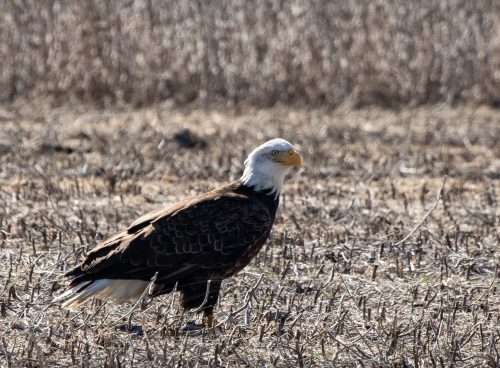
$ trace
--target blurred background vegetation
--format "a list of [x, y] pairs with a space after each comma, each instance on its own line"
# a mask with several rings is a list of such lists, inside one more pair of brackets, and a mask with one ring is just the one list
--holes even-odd
[[367, 1], [353, 0], [320, 1], [316, 0], [285, 1], [279, 0], [192, 1], [154, 0], [67, 1], [63, 0], [1, 0], [0, 5], [0, 102], [8, 103], [20, 98], [49, 97], [56, 102], [74, 101], [107, 105], [121, 103], [143, 106], [170, 99], [177, 103], [222, 101], [230, 104], [243, 102], [258, 106], [269, 106], [278, 103], [334, 107], [346, 102], [353, 107], [372, 105], [391, 107], [442, 102], [500, 105], [500, 2], [492, 0], [424, 0], [420, 1], [382, 0]]

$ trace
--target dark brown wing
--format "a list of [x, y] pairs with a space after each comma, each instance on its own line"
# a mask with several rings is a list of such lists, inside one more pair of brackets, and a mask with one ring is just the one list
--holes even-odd
[[149, 280], [158, 271], [157, 281], [173, 281], [201, 273], [226, 277], [246, 265], [254, 250], [265, 242], [272, 226], [273, 219], [267, 207], [251, 196], [236, 194], [230, 190], [224, 191], [218, 190], [180, 203], [166, 210], [154, 212], [137, 220], [129, 228], [106, 241], [90, 252], [84, 262], [68, 275], [75, 277], [72, 283], [103, 278], [116, 278]]

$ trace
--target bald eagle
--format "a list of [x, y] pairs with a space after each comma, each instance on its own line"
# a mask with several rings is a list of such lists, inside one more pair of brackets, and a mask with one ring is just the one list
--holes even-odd
[[243, 175], [239, 180], [209, 192], [179, 202], [167, 208], [151, 212], [139, 218], [127, 228], [97, 245], [80, 264], [65, 274], [70, 280], [69, 289], [55, 300], [64, 302], [63, 307], [76, 308], [92, 297], [100, 299], [109, 298], [119, 303], [137, 300], [144, 294], [151, 280], [156, 276], [147, 294], [152, 297], [175, 291], [181, 292], [181, 303], [183, 308], [203, 313], [204, 324], [210, 327], [213, 323], [213, 310], [218, 298], [222, 280], [233, 275], [245, 267], [258, 252], [268, 238], [274, 221], [280, 194], [285, 177], [293, 166], [300, 167], [303, 158], [289, 142], [283, 139], [273, 139], [263, 144], [250, 153], [246, 160]]

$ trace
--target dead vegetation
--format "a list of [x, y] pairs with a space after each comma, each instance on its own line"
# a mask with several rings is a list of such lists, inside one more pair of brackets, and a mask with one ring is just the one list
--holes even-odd
[[[486, 107], [438, 107], [409, 109], [398, 112], [376, 109], [352, 111], [306, 110], [286, 108], [234, 110], [177, 110], [165, 104], [134, 111], [94, 111], [85, 109], [28, 110], [26, 106], [1, 110], [0, 151], [0, 365], [8, 367], [69, 366], [96, 367], [167, 366], [301, 366], [395, 366], [418, 367], [476, 366], [493, 367], [500, 361], [499, 220], [500, 123], [497, 111]], [[303, 171], [287, 185], [271, 240], [246, 270], [224, 283], [217, 314], [221, 326], [198, 335], [180, 334], [178, 328], [194, 316], [180, 313], [176, 294], [162, 297], [133, 310], [131, 305], [92, 304], [78, 312], [68, 312], [51, 303], [52, 297], [61, 291], [63, 271], [75, 264], [95, 243], [129, 223], [136, 215], [237, 178], [246, 153], [260, 141], [280, 135], [298, 144], [307, 162]], [[398, 244], [434, 204], [444, 176], [449, 176], [440, 201], [424, 223], [405, 242]]]
[[423, 0], [419, 1], [377, 0], [368, 2], [352, 0], [319, 1], [241, 0], [232, 1], [120, 0], [106, 1], [2, 0], [0, 8], [0, 101], [11, 101], [19, 97], [52, 96], [54, 102], [82, 100], [102, 103], [125, 102], [143, 106], [168, 99], [181, 103], [197, 100], [205, 102], [216, 100], [232, 103], [244, 101], [263, 106], [269, 106], [279, 102], [337, 106], [347, 101], [353, 106], [369, 105], [396, 106], [447, 101], [498, 105], [500, 101], [500, 4], [495, 0]]
[[[497, 367], [500, 360], [499, 232], [500, 118], [495, 108], [470, 104], [498, 106], [500, 99], [500, 8], [496, 1], [439, 0], [411, 1], [211, 1], [131, 0], [70, 2], [21, 0], [0, 1], [0, 102], [7, 103], [0, 111], [0, 367], [258, 366]], [[50, 300], [63, 289], [62, 273], [78, 262], [93, 245], [130, 223], [138, 215], [239, 177], [245, 155], [258, 143], [280, 135], [300, 147], [307, 162], [303, 170], [287, 186], [271, 239], [249, 267], [224, 283], [217, 311], [219, 326], [199, 334], [184, 334], [178, 329], [195, 316], [179, 312], [176, 293], [136, 306], [96, 302], [77, 312], [67, 312]], [[410, 107], [442, 101], [448, 106]], [[367, 105], [397, 108], [390, 111]]]

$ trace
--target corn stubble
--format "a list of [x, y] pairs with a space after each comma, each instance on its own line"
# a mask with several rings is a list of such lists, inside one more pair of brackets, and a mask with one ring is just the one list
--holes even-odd
[[[231, 110], [176, 110], [160, 105], [130, 112], [51, 109], [3, 114], [0, 205], [0, 360], [2, 366], [72, 366], [95, 367], [168, 366], [402, 366], [494, 366], [499, 360], [499, 239], [498, 114], [489, 108], [447, 107], [405, 109], [397, 113], [374, 108], [350, 112], [285, 108], [251, 109], [241, 114]], [[239, 275], [224, 282], [217, 313], [220, 326], [197, 334], [185, 334], [179, 329], [195, 316], [180, 312], [177, 293], [136, 305], [116, 306], [109, 302], [94, 302], [77, 312], [68, 312], [49, 302], [61, 289], [63, 272], [75, 264], [95, 243], [131, 222], [138, 214], [210, 188], [239, 175], [245, 153], [258, 142], [281, 134], [300, 146], [306, 160], [305, 169], [287, 185], [272, 237], [252, 263]], [[398, 245], [435, 202], [445, 174], [448, 179], [435, 209], [407, 241]], [[176, 137], [188, 129], [196, 145], [186, 145]]]

